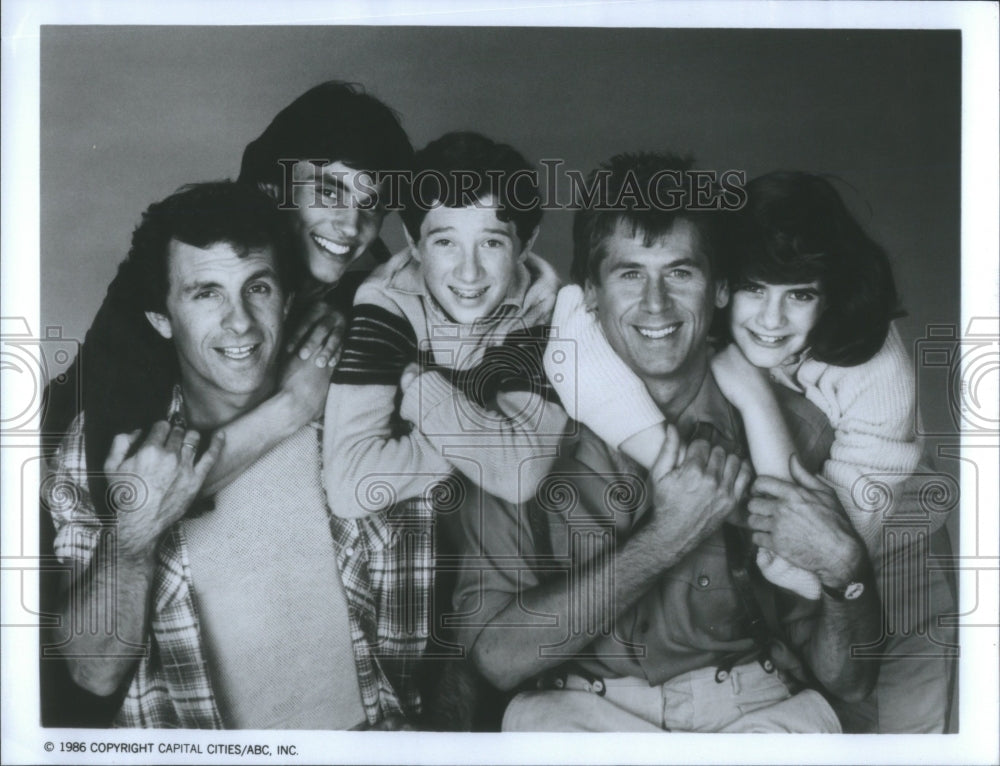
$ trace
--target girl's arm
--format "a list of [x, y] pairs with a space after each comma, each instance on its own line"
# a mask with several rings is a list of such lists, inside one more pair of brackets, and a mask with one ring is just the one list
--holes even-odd
[[713, 375], [724, 396], [740, 413], [744, 426], [752, 463], [757, 474], [790, 480], [789, 459], [796, 451], [791, 435], [778, 402], [764, 371], [749, 362], [737, 345], [733, 343], [712, 357], [711, 364]]
[[[795, 481], [790, 469], [790, 457], [798, 454], [777, 399], [764, 372], [749, 362], [737, 345], [733, 343], [715, 355], [711, 361], [713, 375], [723, 394], [740, 413], [742, 419], [753, 466], [758, 476], [770, 476], [787, 481]], [[821, 584], [817, 575], [794, 565], [766, 548], [759, 548], [757, 555], [757, 564], [763, 574], [770, 582], [793, 591], [808, 599], [815, 600], [821, 597]]]

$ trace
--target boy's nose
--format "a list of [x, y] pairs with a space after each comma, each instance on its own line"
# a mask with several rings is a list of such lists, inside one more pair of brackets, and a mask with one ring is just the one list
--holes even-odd
[[482, 266], [475, 248], [471, 248], [463, 252], [455, 275], [460, 279], [466, 282], [472, 283], [480, 279], [483, 274]]

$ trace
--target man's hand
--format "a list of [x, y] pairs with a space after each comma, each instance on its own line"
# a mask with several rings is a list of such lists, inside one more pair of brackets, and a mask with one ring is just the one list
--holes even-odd
[[804, 469], [793, 455], [790, 461], [791, 482], [767, 476], [757, 478], [752, 488], [755, 496], [748, 505], [749, 514], [748, 525], [753, 531], [753, 542], [788, 560], [792, 564], [817, 574], [823, 584], [835, 588], [844, 586], [864, 568], [865, 552], [842, 509], [834, 491]]
[[309, 361], [318, 368], [335, 367], [338, 361], [347, 324], [346, 319], [343, 314], [322, 301], [316, 301], [310, 305], [306, 314], [295, 328], [291, 328], [286, 349], [289, 354], [294, 354], [301, 362]]
[[663, 447], [651, 470], [650, 479], [653, 485], [654, 505], [650, 526], [666, 545], [672, 546], [682, 554], [692, 549], [720, 526], [725, 519], [739, 504], [750, 483], [752, 471], [748, 462], [726, 452], [720, 447], [711, 447], [707, 441], [699, 439], [692, 441], [685, 449], [674, 426], [669, 424]]
[[153, 425], [145, 441], [129, 456], [139, 438], [139, 431], [116, 436], [104, 466], [105, 473], [131, 475], [139, 484], [136, 490], [143, 502], [134, 509], [118, 509], [118, 556], [141, 559], [152, 555], [162, 534], [186, 512], [220, 453], [224, 439], [222, 432], [216, 432], [209, 447], [198, 461], [194, 461], [200, 438], [198, 432], [170, 425], [164, 420]]

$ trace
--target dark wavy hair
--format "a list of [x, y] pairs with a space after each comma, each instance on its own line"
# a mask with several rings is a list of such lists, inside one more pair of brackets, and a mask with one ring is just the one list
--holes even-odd
[[272, 248], [279, 282], [287, 292], [294, 291], [304, 277], [304, 266], [294, 253], [285, 219], [276, 208], [272, 199], [252, 185], [225, 181], [186, 185], [170, 196], [149, 206], [133, 233], [130, 250], [120, 269], [130, 285], [122, 299], [130, 300], [138, 311], [165, 313], [168, 288], [168, 255], [170, 242], [174, 240], [199, 248], [227, 242], [243, 257], [252, 250]]
[[324, 160], [331, 163], [339, 161], [352, 168], [374, 172], [408, 170], [413, 156], [413, 148], [403, 128], [398, 114], [377, 98], [367, 93], [360, 84], [331, 80], [311, 88], [278, 113], [261, 135], [245, 147], [238, 181], [250, 183], [271, 183], [281, 188], [285, 181], [285, 171], [278, 160]]
[[[600, 266], [607, 254], [604, 245], [622, 223], [632, 236], [642, 233], [644, 245], [648, 247], [669, 233], [677, 220], [686, 220], [695, 226], [715, 280], [725, 278], [727, 270], [722, 260], [728, 251], [723, 245], [725, 220], [732, 215], [715, 210], [691, 209], [685, 204], [674, 205], [662, 203], [664, 195], [678, 194], [682, 197], [688, 192], [684, 182], [685, 174], [692, 169], [694, 160], [690, 155], [683, 156], [667, 152], [621, 153], [601, 164], [589, 174], [586, 184], [589, 189], [600, 189], [595, 204], [582, 205], [573, 216], [573, 258], [571, 266], [571, 279], [582, 287], [588, 280], [596, 285], [600, 284]], [[607, 186], [600, 185], [599, 179], [606, 180]]]
[[522, 247], [526, 244], [542, 219], [541, 201], [537, 183], [537, 172], [524, 156], [507, 144], [498, 143], [478, 133], [465, 131], [449, 133], [432, 142], [415, 154], [411, 181], [403, 184], [401, 217], [414, 242], [420, 241], [420, 227], [429, 210], [436, 202], [449, 207], [466, 207], [493, 195], [497, 208], [497, 218], [504, 222], [513, 222]]
[[729, 282], [734, 290], [748, 280], [774, 284], [791, 284], [818, 281], [826, 305], [806, 341], [813, 359], [837, 366], [854, 366], [870, 360], [884, 345], [892, 319], [903, 316], [887, 252], [860, 227], [829, 180], [816, 174], [780, 171], [758, 177], [747, 185], [748, 203], [733, 220]]
[[[292, 252], [283, 218], [269, 197], [254, 186], [227, 182], [213, 182], [186, 186], [164, 200], [150, 205], [134, 232], [128, 257], [123, 261], [88, 332], [79, 356], [65, 375], [74, 382], [47, 393], [46, 432], [62, 433], [81, 408], [85, 412], [84, 429], [89, 491], [98, 514], [103, 519], [114, 518], [108, 499], [108, 481], [102, 469], [115, 435], [146, 428], [166, 415], [174, 385], [179, 381], [179, 369], [173, 344], [159, 335], [145, 318], [145, 311], [164, 313], [168, 284], [168, 249], [172, 238], [200, 248], [224, 241], [243, 252], [269, 245], [274, 248], [277, 278], [288, 290], [298, 283], [302, 266]], [[82, 395], [80, 402], [72, 395], [77, 389]]]

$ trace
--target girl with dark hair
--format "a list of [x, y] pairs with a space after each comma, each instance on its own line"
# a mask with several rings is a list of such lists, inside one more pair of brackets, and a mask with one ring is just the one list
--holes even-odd
[[[730, 299], [725, 330], [732, 342], [712, 357], [712, 374], [722, 392], [741, 415], [756, 474], [799, 483], [808, 472], [799, 461], [779, 398], [803, 396], [825, 414], [833, 429], [832, 447], [820, 472], [837, 496], [855, 530], [865, 541], [885, 606], [886, 633], [877, 645], [857, 647], [859, 661], [881, 661], [876, 690], [861, 704], [833, 702], [845, 731], [892, 733], [943, 732], [948, 724], [955, 645], [954, 631], [939, 618], [955, 611], [954, 589], [944, 571], [929, 567], [929, 550], [947, 556], [946, 512], [920, 513], [927, 474], [921, 440], [916, 437], [915, 372], [892, 319], [901, 315], [887, 254], [857, 224], [830, 182], [813, 174], [783, 172], [767, 174], [747, 185], [748, 202], [723, 235]], [[578, 287], [561, 292], [553, 318], [561, 337], [575, 340], [579, 380], [599, 372], [602, 387], [612, 391], [629, 391], [629, 409], [618, 408], [611, 429], [591, 417], [586, 425], [647, 469], [666, 438], [662, 418], [634, 374], [610, 347], [594, 314], [585, 311]], [[768, 581], [813, 600], [823, 597], [818, 577], [761, 548], [756, 562]], [[557, 370], [546, 358], [550, 380]], [[927, 531], [912, 526], [929, 522]], [[910, 527], [900, 528], [893, 515]]]
[[[756, 472], [789, 479], [789, 457], [796, 452], [767, 377], [805, 396], [827, 416], [836, 435], [822, 474], [836, 490], [853, 524], [871, 552], [879, 551], [883, 517], [862, 507], [859, 499], [868, 497], [867, 482], [900, 483], [915, 471], [922, 453], [914, 428], [915, 388], [913, 367], [891, 320], [901, 314], [887, 253], [858, 226], [832, 185], [819, 176], [798, 172], [775, 172], [756, 179], [747, 186], [748, 202], [733, 226], [728, 333], [733, 342], [713, 357], [712, 368], [719, 386], [743, 418]], [[818, 578], [793, 589], [818, 598]], [[782, 566], [763, 552], [759, 562], [762, 568]]]
[[[947, 548], [946, 513], [919, 514], [920, 521], [931, 523], [927, 534], [918, 534], [911, 524], [924, 504], [917, 497], [927, 476], [922, 441], [916, 436], [915, 372], [892, 319], [901, 315], [887, 253], [862, 230], [828, 180], [800, 172], [773, 172], [748, 184], [748, 204], [738, 215], [733, 228], [728, 329], [732, 342], [712, 358], [712, 369], [719, 387], [742, 415], [755, 471], [790, 480], [796, 451], [768, 378], [806, 397], [828, 417], [835, 435], [821, 474], [836, 493], [853, 526], [866, 543], [884, 603], [886, 632], [878, 646], [860, 647], [859, 657], [880, 658], [880, 673], [876, 689], [863, 704], [835, 706], [846, 730], [888, 733], [943, 732], [948, 725], [953, 666], [949, 653], [955, 640], [952, 629], [941, 626], [940, 616], [955, 611], [953, 587], [943, 571], [932, 571], [927, 560], [932, 539], [939, 554]], [[767, 579], [807, 595], [821, 596], [817, 577], [761, 548], [757, 562]], [[912, 527], [901, 529], [892, 522], [895, 514], [905, 523], [908, 516]]]

